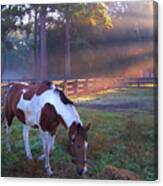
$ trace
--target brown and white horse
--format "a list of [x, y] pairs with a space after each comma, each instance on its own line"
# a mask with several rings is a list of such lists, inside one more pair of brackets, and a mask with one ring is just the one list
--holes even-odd
[[55, 136], [57, 127], [61, 123], [64, 125], [68, 132], [69, 146], [70, 152], [77, 167], [77, 173], [80, 175], [87, 173], [87, 149], [88, 145], [87, 136], [87, 132], [90, 126], [90, 124], [86, 127], [84, 127], [82, 122], [74, 105], [72, 101], [68, 99], [62, 91], [58, 89], [50, 82], [44, 82], [35, 84], [19, 83], [14, 83], [10, 85], [6, 98], [5, 108], [6, 124], [6, 129], [10, 129], [9, 128], [15, 115], [24, 125], [23, 130], [23, 137], [27, 159], [32, 159], [32, 154], [30, 149], [29, 140], [29, 133], [31, 126], [39, 129], [43, 147], [43, 154], [37, 158], [40, 160], [45, 160], [45, 164], [46, 174], [50, 177], [53, 173], [50, 165], [49, 158], [49, 153], [53, 150], [54, 146]]

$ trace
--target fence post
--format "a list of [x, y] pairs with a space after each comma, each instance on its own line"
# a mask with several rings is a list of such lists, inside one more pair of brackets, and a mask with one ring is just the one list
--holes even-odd
[[97, 87], [97, 82], [95, 77], [94, 79], [94, 92], [96, 95]]
[[138, 80], [137, 84], [139, 89], [140, 87], [140, 82], [138, 77], [137, 81]]
[[67, 80], [64, 80], [63, 83], [63, 90], [65, 93], [66, 95], [67, 93]]
[[75, 78], [73, 87], [74, 91], [74, 93], [77, 97], [78, 91], [78, 80], [76, 79]]
[[84, 92], [87, 93], [88, 91], [88, 79], [89, 78], [85, 79], [84, 84]]

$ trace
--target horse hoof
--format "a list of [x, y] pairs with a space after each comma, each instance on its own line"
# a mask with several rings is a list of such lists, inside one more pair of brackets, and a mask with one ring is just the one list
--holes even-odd
[[41, 155], [38, 157], [37, 156], [37, 161], [43, 161], [45, 159], [45, 155], [43, 154]]
[[53, 171], [51, 170], [46, 170], [46, 174], [48, 177], [53, 176]]
[[28, 156], [27, 155], [27, 160], [29, 160], [29, 161], [33, 159], [32, 156], [32, 155]]
[[46, 171], [47, 176], [49, 177], [53, 175], [53, 171], [51, 169], [47, 168]]

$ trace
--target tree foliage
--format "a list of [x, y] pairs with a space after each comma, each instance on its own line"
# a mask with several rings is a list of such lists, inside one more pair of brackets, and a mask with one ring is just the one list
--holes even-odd
[[21, 27], [23, 23], [23, 19], [22, 19], [25, 14], [25, 13], [27, 10], [25, 5], [2, 5], [1, 8], [1, 34], [2, 40], [3, 42], [9, 32], [12, 30], [16, 30], [17, 28], [21, 28]]
[[[83, 38], [85, 31], [83, 28], [95, 28], [101, 31], [106, 30], [112, 28], [112, 21], [108, 13], [108, 7], [103, 3], [75, 3], [73, 4], [50, 4], [38, 5], [40, 4], [34, 5], [5, 5], [1, 7], [2, 17], [1, 21], [2, 27], [2, 46], [6, 46], [8, 43], [8, 49], [11, 44], [8, 40], [9, 33], [14, 32], [22, 30], [25, 31], [27, 38], [24, 39], [23, 43], [25, 42], [27, 47], [28, 43], [28, 36], [31, 35], [33, 39], [33, 47], [35, 55], [34, 61], [37, 61], [39, 53], [38, 51], [40, 47], [39, 37], [40, 21], [39, 19], [42, 8], [46, 12], [45, 15], [46, 21], [44, 26], [47, 32], [47, 39], [48, 43], [47, 46], [49, 51], [51, 51], [58, 39], [61, 39], [65, 46], [65, 60], [71, 57], [71, 45], [77, 46], [81, 45], [91, 51], [91, 46], [87, 40]], [[53, 47], [49, 47], [51, 42], [53, 43]], [[71, 58], [68, 62], [70, 63]], [[24, 22], [26, 18], [26, 23]], [[66, 26], [69, 24], [71, 26]], [[67, 37], [65, 36], [67, 32]], [[58, 47], [58, 42], [56, 46]]]

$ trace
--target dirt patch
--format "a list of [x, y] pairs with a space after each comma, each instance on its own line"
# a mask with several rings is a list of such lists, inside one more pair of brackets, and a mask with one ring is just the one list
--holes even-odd
[[92, 103], [86, 104], [88, 103], [80, 104], [79, 103], [79, 107], [85, 107], [93, 109], [101, 110], [106, 111], [116, 112], [117, 110], [117, 112], [121, 111], [125, 111], [129, 109], [135, 109], [146, 110], [146, 107], [144, 103], [140, 103], [128, 102], [129, 103], [113, 104], [100, 104]]
[[120, 180], [138, 180], [140, 179], [138, 175], [135, 173], [126, 169], [118, 168], [117, 168], [113, 166], [109, 166], [98, 176], [103, 178], [105, 179]]
[[79, 107], [83, 107], [88, 108], [100, 110], [108, 112], [129, 112], [135, 110], [145, 111], [149, 112], [153, 112], [154, 110], [154, 98], [153, 89], [130, 89], [122, 90], [120, 89], [115, 92], [110, 93], [102, 95], [97, 96], [96, 99], [87, 101], [83, 101], [79, 102]]

